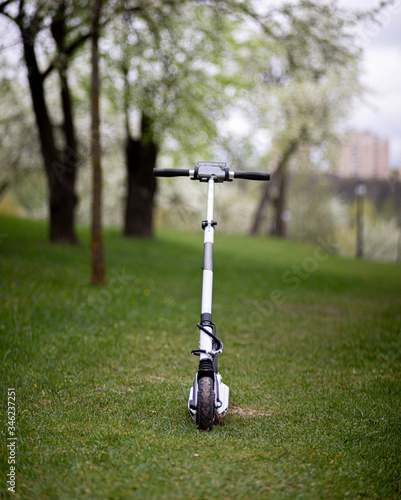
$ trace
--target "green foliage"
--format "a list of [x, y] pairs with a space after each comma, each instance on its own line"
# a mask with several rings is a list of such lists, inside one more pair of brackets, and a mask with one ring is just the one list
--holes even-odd
[[[330, 179], [321, 174], [316, 173], [312, 174], [308, 170], [292, 172], [290, 177], [289, 200], [288, 206], [291, 215], [288, 224], [288, 237], [315, 243], [322, 240], [331, 241], [333, 246], [340, 255], [355, 256], [357, 232], [356, 225], [357, 210], [356, 203], [350, 205], [340, 198], [334, 195]], [[371, 201], [367, 198], [364, 202], [363, 222], [364, 257], [371, 260], [395, 262], [397, 257], [397, 249], [400, 231], [394, 217], [384, 218]]]
[[173, 164], [189, 156], [193, 162], [201, 154], [208, 156], [218, 136], [218, 124], [228, 103], [225, 91], [229, 79], [224, 72], [224, 62], [231, 49], [226, 39], [234, 23], [221, 13], [219, 8], [213, 9], [210, 5], [185, 3], [178, 8], [174, 3], [143, 3], [133, 15], [116, 18], [103, 43], [103, 51], [108, 67], [109, 81], [106, 92], [116, 109], [122, 110], [126, 115], [126, 121], [131, 134], [136, 137], [140, 136], [139, 119], [142, 113], [152, 121], [152, 133], [164, 156], [168, 156]]
[[335, 199], [332, 193], [332, 188], [322, 175], [316, 175], [312, 176], [306, 172], [296, 172], [291, 178], [290, 190], [288, 207], [291, 215], [288, 225], [288, 233], [289, 237], [315, 243], [320, 240], [331, 241], [333, 245], [337, 246], [337, 234], [340, 222], [344, 217], [344, 212], [346, 212], [346, 207], [340, 205], [339, 201]]
[[[25, 90], [14, 74], [13, 80], [5, 76], [0, 81], [0, 92], [2, 96], [0, 104], [0, 186], [7, 185], [5, 191], [7, 199], [2, 200], [1, 211], [6, 212], [14, 209], [15, 213], [28, 213], [32, 216], [43, 216], [42, 208], [47, 196], [46, 183], [41, 168], [41, 160], [37, 137], [32, 118], [29, 112], [29, 102], [23, 97]], [[10, 68], [3, 60], [4, 75], [8, 73]]]
[[[0, 182], [1, 182], [11, 177], [16, 169], [32, 170], [39, 167], [39, 153], [37, 143], [37, 137], [33, 125], [33, 121], [29, 114], [29, 103], [28, 99], [22, 97], [26, 90], [19, 82], [14, 80], [17, 75], [13, 75], [13, 79], [5, 77], [0, 78], [0, 92], [2, 96], [0, 103], [0, 163], [1, 167], [0, 176]], [[5, 75], [8, 71], [7, 64], [3, 61], [3, 69]]]
[[[100, 45], [103, 56], [103, 92], [102, 111], [104, 146], [106, 157], [106, 217], [108, 221], [119, 222], [124, 179], [123, 171], [124, 115], [133, 135], [138, 138], [140, 113], [144, 113], [152, 120], [154, 138], [159, 145], [159, 166], [189, 166], [200, 159], [213, 158], [225, 160], [236, 169], [268, 170], [269, 163], [273, 165], [291, 141], [316, 145], [326, 155], [337, 136], [337, 127], [352, 107], [354, 98], [362, 92], [358, 79], [359, 50], [353, 42], [352, 30], [366, 15], [352, 13], [334, 3], [303, 1], [274, 8], [251, 2], [204, 2], [138, 1], [133, 4], [114, 0], [104, 2], [103, 33]], [[65, 15], [67, 32], [65, 42], [68, 47], [88, 35], [92, 4], [84, 0], [70, 0], [64, 3], [50, 1], [21, 3], [26, 7], [26, 22], [30, 24], [44, 70], [57, 69], [62, 61], [51, 35], [51, 22]], [[89, 98], [89, 69], [88, 45], [82, 44], [70, 60], [69, 78], [72, 85], [81, 144], [87, 145], [87, 118]], [[54, 123], [61, 125], [57, 86], [58, 79], [47, 80], [49, 105]], [[84, 217], [88, 211], [88, 175], [82, 175], [79, 181]], [[79, 158], [82, 164], [89, 154], [89, 147], [80, 147]], [[13, 0], [5, 9], [11, 12], [18, 2]], [[180, 195], [173, 191], [172, 198], [177, 199]], [[8, 142], [16, 139], [8, 133]], [[18, 130], [23, 142], [26, 135]], [[14, 94], [22, 92], [15, 85]]]
[[[365, 199], [363, 206], [363, 253], [365, 258], [374, 260], [396, 262], [400, 235], [400, 229], [395, 217], [390, 218], [386, 218], [378, 212], [375, 206], [369, 199]], [[351, 256], [355, 255], [356, 249], [356, 227], [357, 211], [356, 202], [351, 206], [346, 206], [346, 217], [340, 218], [337, 222], [337, 238], [339, 250], [342, 254]]]
[[[234, 498], [395, 498], [401, 494], [400, 428], [400, 328], [401, 266], [335, 258], [328, 249], [272, 239], [237, 237], [216, 234], [214, 317], [226, 347], [220, 359], [221, 374], [230, 388], [230, 409], [224, 424], [215, 426], [210, 433], [196, 431], [185, 407], [197, 364], [189, 351], [197, 346], [202, 254], [202, 234], [160, 232], [155, 242], [123, 240], [116, 229], [106, 231], [109, 285], [97, 288], [88, 286], [88, 228], [80, 228], [81, 247], [50, 246], [45, 244], [45, 223], [1, 218], [0, 254], [2, 273], [0, 292], [1, 406], [5, 415], [8, 387], [15, 387], [17, 410], [17, 498], [71, 498], [82, 499], [127, 498], [200, 499], [219, 494]], [[6, 449], [1, 452], [2, 472], [8, 469]], [[5, 443], [7, 426], [0, 428]]]

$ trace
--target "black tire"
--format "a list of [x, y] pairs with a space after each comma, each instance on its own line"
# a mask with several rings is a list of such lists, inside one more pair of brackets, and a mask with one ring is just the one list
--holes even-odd
[[199, 430], [207, 430], [211, 428], [213, 424], [214, 420], [214, 415], [215, 411], [214, 404], [214, 380], [208, 376], [204, 376], [199, 380], [198, 385], [197, 407], [196, 420]]

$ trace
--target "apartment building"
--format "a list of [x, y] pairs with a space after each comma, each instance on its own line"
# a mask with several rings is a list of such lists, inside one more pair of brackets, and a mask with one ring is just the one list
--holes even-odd
[[383, 139], [368, 131], [365, 132], [351, 131], [342, 146], [336, 170], [336, 174], [340, 177], [347, 178], [374, 179], [388, 179], [390, 176], [389, 153], [389, 145], [387, 139]]

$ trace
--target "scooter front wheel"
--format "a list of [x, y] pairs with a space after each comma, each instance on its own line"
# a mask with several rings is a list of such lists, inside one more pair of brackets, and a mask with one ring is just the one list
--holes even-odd
[[197, 425], [200, 430], [207, 430], [211, 428], [213, 424], [214, 420], [215, 413], [214, 402], [214, 380], [208, 376], [203, 376], [198, 382], [197, 408], [196, 419]]

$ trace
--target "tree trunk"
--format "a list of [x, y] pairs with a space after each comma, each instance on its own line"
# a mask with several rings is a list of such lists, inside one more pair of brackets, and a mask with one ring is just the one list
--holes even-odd
[[288, 176], [286, 167], [280, 171], [280, 173], [278, 196], [274, 200], [275, 215], [274, 222], [271, 232], [272, 235], [284, 238], [286, 237], [286, 222], [283, 216], [285, 208], [286, 201], [287, 185], [287, 178]]
[[91, 240], [91, 251], [92, 269], [91, 282], [95, 285], [99, 285], [105, 283], [105, 273], [103, 243], [102, 222], [101, 214], [102, 208], [102, 176], [101, 161], [100, 138], [100, 125], [99, 102], [100, 87], [99, 70], [99, 51], [98, 44], [100, 32], [99, 22], [102, 0], [96, 0], [95, 3], [92, 21], [92, 65], [91, 88], [91, 135], [92, 157], [92, 173], [93, 177], [92, 198], [92, 217]]
[[268, 204], [271, 200], [270, 193], [270, 185], [267, 181], [262, 188], [262, 195], [257, 209], [255, 213], [253, 222], [250, 231], [250, 235], [256, 236], [260, 231], [264, 215]]
[[[254, 217], [250, 232], [250, 235], [257, 235], [260, 231], [261, 225], [263, 220], [264, 214], [269, 202], [273, 201], [273, 205], [275, 209], [275, 225], [274, 223], [272, 234], [276, 234], [277, 229], [280, 233], [280, 235], [285, 235], [285, 221], [282, 220], [282, 214], [285, 208], [286, 178], [286, 167], [290, 159], [297, 149], [300, 142], [299, 140], [292, 140], [287, 146], [271, 178], [272, 180], [264, 185], [261, 198]], [[270, 192], [272, 184], [276, 182], [276, 179], [279, 179], [279, 192], [277, 198], [272, 198]]]
[[49, 115], [44, 95], [44, 81], [38, 67], [34, 46], [34, 37], [21, 26], [20, 27], [23, 41], [24, 57], [27, 69], [29, 85], [32, 99], [34, 112], [40, 140], [42, 154], [48, 181], [50, 195], [49, 200], [50, 228], [49, 235], [50, 241], [56, 243], [76, 243], [77, 239], [74, 230], [74, 211], [77, 201], [74, 191], [74, 179], [75, 171], [61, 161], [55, 144], [53, 128]]
[[[78, 144], [73, 117], [73, 108], [71, 94], [67, 78], [68, 64], [68, 58], [65, 54], [65, 40], [66, 36], [65, 13], [65, 2], [60, 2], [59, 7], [58, 16], [54, 18], [50, 28], [58, 49], [59, 59], [58, 71], [60, 82], [60, 93], [64, 120], [62, 126], [65, 142], [64, 152], [62, 152], [63, 162], [63, 181], [66, 187], [72, 195], [75, 201], [74, 206], [77, 202], [77, 198], [75, 194], [75, 185], [77, 169], [79, 163]], [[72, 219], [72, 225], [74, 222], [74, 213]]]
[[9, 181], [7, 180], [8, 181], [4, 181], [0, 186], [0, 199], [3, 196], [7, 189], [9, 185]]
[[128, 181], [127, 184], [127, 192], [124, 233], [125, 236], [151, 238], [153, 235], [153, 218], [154, 196], [156, 189], [156, 181], [153, 175], [153, 169], [156, 163], [158, 148], [155, 142], [151, 128], [151, 121], [143, 114], [141, 128], [142, 130], [141, 139], [135, 140], [128, 135], [126, 149], [126, 160]]

